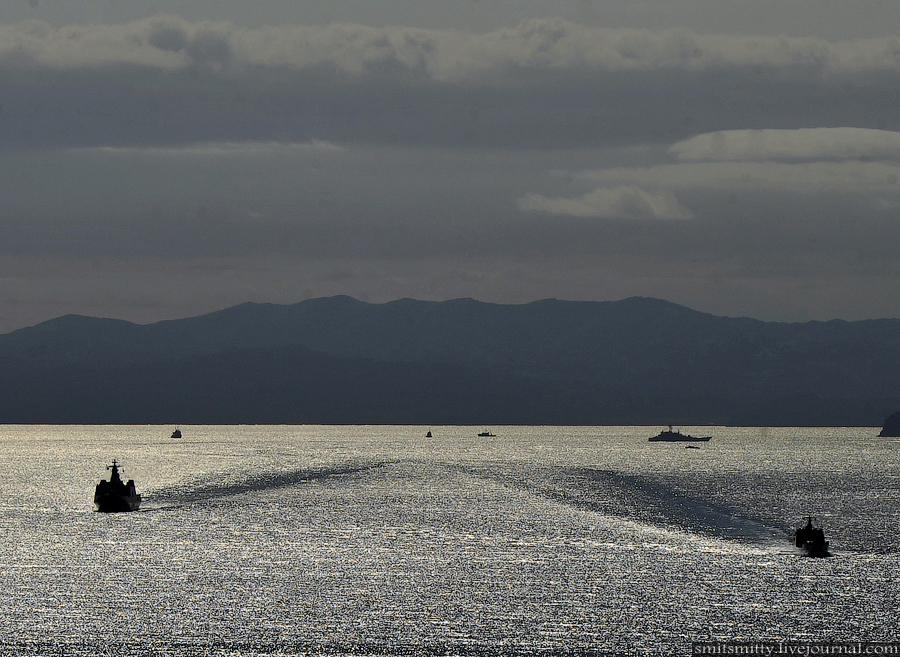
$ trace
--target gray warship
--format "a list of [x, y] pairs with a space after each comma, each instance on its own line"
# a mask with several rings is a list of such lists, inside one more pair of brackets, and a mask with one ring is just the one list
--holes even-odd
[[828, 557], [832, 556], [829, 550], [829, 543], [825, 538], [824, 532], [822, 528], [814, 525], [812, 517], [808, 517], [806, 525], [795, 530], [794, 535], [794, 544], [796, 548], [799, 548], [804, 556], [813, 557]]
[[136, 492], [134, 480], [128, 480], [127, 484], [121, 480], [118, 463], [114, 459], [112, 464], [107, 466], [107, 470], [111, 470], [110, 481], [102, 480], [97, 484], [95, 491], [94, 502], [99, 512], [126, 512], [139, 510], [141, 502], [141, 495]]

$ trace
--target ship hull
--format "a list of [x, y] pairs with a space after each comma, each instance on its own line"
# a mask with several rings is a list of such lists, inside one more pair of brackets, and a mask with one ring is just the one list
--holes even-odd
[[677, 436], [656, 436], [649, 438], [649, 442], [707, 442], [711, 440], [711, 437], [696, 437], [682, 434]]
[[800, 553], [803, 557], [820, 558], [826, 558], [832, 556], [828, 548], [828, 542], [822, 543], [806, 543], [799, 547]]
[[100, 495], [94, 497], [94, 502], [97, 507], [97, 511], [105, 513], [125, 512], [136, 511], [139, 509], [141, 502], [141, 495], [130, 496], [108, 495]]

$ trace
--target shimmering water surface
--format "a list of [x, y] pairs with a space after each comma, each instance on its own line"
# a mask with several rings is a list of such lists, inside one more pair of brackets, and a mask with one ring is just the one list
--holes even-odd
[[[480, 427], [184, 426], [182, 440], [169, 439], [170, 427], [146, 426], [0, 426], [0, 645], [6, 654], [395, 654], [492, 654], [592, 650], [629, 654], [687, 654], [691, 640], [894, 640], [900, 633], [900, 539], [897, 532], [900, 506], [900, 441], [876, 438], [874, 429], [683, 428], [715, 437], [699, 449], [646, 441], [659, 427], [493, 427], [496, 437], [478, 438]], [[145, 497], [140, 513], [93, 513], [92, 489], [115, 457]], [[803, 559], [789, 549], [788, 532], [809, 513], [822, 521], [836, 555], [830, 559]]]

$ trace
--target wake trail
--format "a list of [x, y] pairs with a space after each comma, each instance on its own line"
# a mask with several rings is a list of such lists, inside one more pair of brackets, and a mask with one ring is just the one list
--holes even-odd
[[209, 481], [212, 476], [227, 477], [234, 477], [228, 474], [212, 475], [184, 484], [161, 488], [150, 492], [147, 496], [149, 504], [156, 508], [164, 508], [217, 500], [249, 493], [262, 492], [315, 482], [369, 473], [396, 462], [394, 461], [378, 461], [364, 464], [350, 463], [323, 468], [300, 469], [264, 473], [226, 481]]
[[787, 535], [784, 530], [736, 509], [677, 490], [670, 485], [641, 476], [600, 469], [580, 467], [552, 467], [521, 470], [500, 470], [490, 467], [459, 466], [460, 470], [472, 476], [492, 481], [537, 495], [557, 503], [607, 516], [618, 517], [646, 524], [703, 535], [714, 538], [756, 543], [766, 543], [785, 540]]

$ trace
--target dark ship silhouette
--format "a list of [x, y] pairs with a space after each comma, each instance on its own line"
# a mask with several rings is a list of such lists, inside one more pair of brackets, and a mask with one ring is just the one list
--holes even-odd
[[706, 442], [712, 439], [710, 436], [704, 437], [695, 437], [688, 434], [683, 434], [677, 430], [673, 430], [671, 425], [669, 425], [667, 430], [663, 430], [658, 435], [648, 438], [649, 442]]
[[882, 430], [878, 435], [881, 437], [900, 437], [900, 412], [897, 412], [888, 417], [885, 421]]
[[825, 538], [823, 529], [814, 525], [812, 517], [808, 517], [806, 525], [795, 530], [794, 535], [794, 545], [801, 550], [804, 556], [815, 557], [828, 557], [832, 556], [828, 549], [829, 545]]
[[170, 438], [180, 438], [182, 437], [182, 433], [179, 428], [176, 427], [172, 433]]
[[107, 470], [111, 470], [110, 481], [101, 480], [97, 485], [95, 491], [94, 502], [99, 512], [125, 512], [139, 510], [142, 496], [136, 493], [134, 480], [129, 480], [126, 484], [121, 481], [117, 461], [113, 460], [112, 464], [107, 466]]

